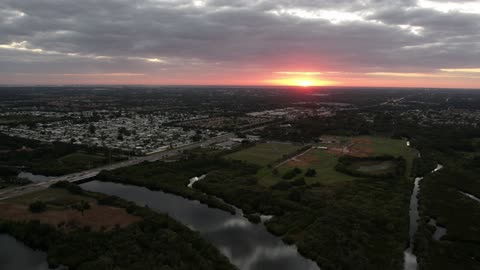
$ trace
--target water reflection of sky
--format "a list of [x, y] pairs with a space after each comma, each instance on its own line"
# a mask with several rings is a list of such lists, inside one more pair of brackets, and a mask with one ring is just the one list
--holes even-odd
[[[418, 195], [420, 191], [420, 183], [423, 179], [423, 177], [415, 177], [414, 188], [410, 200], [409, 217], [410, 221], [409, 230], [409, 245], [408, 249], [404, 251], [404, 270], [417, 270], [418, 267], [417, 258], [412, 251], [414, 248], [414, 237], [416, 233], [418, 226], [418, 221], [420, 217], [419, 215], [418, 202]], [[442, 169], [444, 165], [437, 164], [436, 168], [430, 173], [434, 173]]]
[[20, 172], [17, 177], [29, 180], [36, 183], [43, 182], [44, 182], [56, 177], [42, 176], [44, 175], [37, 175], [27, 172]]
[[196, 201], [191, 201], [177, 196], [156, 191], [151, 191], [145, 188], [111, 183], [93, 181], [81, 185], [84, 189], [118, 196], [141, 205], [147, 205], [158, 212], [167, 213], [172, 217], [193, 229], [199, 231], [204, 237], [210, 241], [238, 267], [242, 270], [285, 270], [290, 269], [315, 270], [319, 269], [313, 261], [304, 258], [299, 254], [294, 246], [285, 245], [280, 239], [267, 232], [264, 226], [251, 223], [241, 215], [232, 215], [226, 212], [208, 207]]
[[5, 270], [49, 270], [48, 264], [46, 260], [46, 254], [43, 252], [33, 250], [29, 248], [22, 243], [16, 240], [12, 236], [4, 235], [0, 234], [0, 269]]

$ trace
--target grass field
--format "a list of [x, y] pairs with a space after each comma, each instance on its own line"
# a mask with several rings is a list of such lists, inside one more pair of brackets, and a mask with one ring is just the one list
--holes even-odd
[[412, 168], [413, 161], [417, 154], [416, 150], [407, 146], [406, 144], [406, 140], [398, 140], [387, 138], [366, 136], [361, 138], [371, 139], [371, 146], [373, 149], [373, 155], [385, 155], [400, 156], [404, 157], [407, 162], [406, 172], [409, 176]]
[[[407, 162], [406, 174], [409, 175], [412, 167], [413, 161], [416, 155], [416, 151], [406, 145], [406, 141], [380, 137], [367, 136], [351, 137], [335, 137], [329, 136], [328, 138], [336, 141], [329, 144], [321, 144], [318, 146], [325, 146], [329, 149], [314, 149], [283, 164], [277, 168], [278, 173], [275, 176], [272, 169], [265, 167], [260, 170], [257, 175], [262, 185], [269, 186], [273, 185], [282, 180], [282, 176], [289, 170], [296, 167], [302, 169], [302, 175], [310, 168], [315, 169], [317, 173], [315, 177], [305, 177], [306, 182], [309, 184], [315, 183], [332, 184], [339, 182], [348, 181], [354, 179], [352, 176], [336, 171], [335, 166], [338, 162], [338, 158], [343, 155], [366, 156], [373, 156], [384, 155], [401, 156], [405, 158]], [[243, 160], [250, 161], [255, 160], [256, 164], [263, 165], [268, 164], [268, 159], [269, 151], [265, 151], [268, 146], [262, 146], [260, 153], [256, 152], [260, 149], [252, 148], [246, 153], [235, 153], [231, 155], [241, 154]]]
[[44, 190], [36, 192], [30, 193], [17, 197], [5, 200], [6, 202], [20, 204], [24, 205], [28, 205], [33, 202], [38, 201], [42, 201], [48, 204], [49, 208], [61, 208], [65, 205], [71, 205], [75, 203], [79, 202], [83, 200], [90, 202], [96, 201], [89, 197], [78, 195], [72, 194], [68, 191], [64, 189], [53, 188], [49, 188]]
[[281, 177], [290, 169], [296, 167], [302, 169], [302, 173], [305, 173], [308, 168], [312, 168], [316, 170], [317, 174], [313, 177], [305, 177], [305, 181], [309, 184], [316, 183], [331, 184], [340, 181], [345, 181], [352, 180], [354, 177], [338, 172], [334, 168], [338, 161], [339, 156], [320, 149], [314, 149], [294, 160], [290, 161], [277, 168], [278, 172], [278, 175], [273, 175], [272, 170], [265, 168], [259, 171], [260, 182], [262, 185], [269, 186], [273, 185], [279, 181], [282, 181]]
[[274, 162], [279, 159], [284, 155], [291, 153], [302, 147], [288, 143], [262, 143], [250, 148], [246, 149], [227, 155], [226, 158], [237, 160], [241, 160], [256, 164], [258, 165], [265, 166]]
[[[96, 199], [86, 196], [73, 194], [64, 189], [54, 188], [49, 188], [44, 190], [28, 194], [0, 202], [0, 207], [2, 210], [0, 213], [0, 219], [19, 221], [38, 220], [43, 223], [50, 224], [55, 226], [69, 222], [81, 227], [87, 226], [95, 230], [100, 230], [103, 228], [107, 230], [115, 228], [116, 226], [125, 227], [140, 220], [140, 218], [129, 214], [124, 209], [110, 206], [98, 205]], [[46, 203], [47, 207], [46, 211], [39, 213], [33, 213], [28, 209], [29, 205], [37, 200]], [[82, 201], [88, 202], [91, 207], [83, 212], [73, 209], [72, 206]]]

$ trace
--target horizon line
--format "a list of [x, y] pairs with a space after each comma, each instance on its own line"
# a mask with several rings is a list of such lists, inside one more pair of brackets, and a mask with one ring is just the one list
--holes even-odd
[[471, 87], [426, 87], [404, 86], [344, 86], [334, 85], [330, 86], [326, 85], [322, 85], [316, 86], [314, 85], [306, 87], [291, 85], [236, 85], [228, 84], [224, 85], [216, 84], [209, 85], [205, 84], [197, 84], [199, 85], [191, 84], [90, 84], [87, 83], [83, 84], [0, 84], [0, 88], [11, 87], [92, 87], [96, 86], [101, 87], [217, 87], [240, 88], [258, 87], [259, 88], [294, 88], [307, 89], [330, 88], [361, 88], [384, 89], [422, 89], [426, 90], [439, 89], [445, 89], [476, 90], [480, 90], [480, 87], [476, 88]]

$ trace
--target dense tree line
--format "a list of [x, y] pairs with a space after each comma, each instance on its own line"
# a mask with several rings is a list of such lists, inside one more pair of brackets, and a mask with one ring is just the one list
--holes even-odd
[[[106, 149], [94, 147], [87, 147], [65, 143], [57, 142], [50, 144], [38, 142], [26, 139], [13, 137], [0, 133], [0, 150], [6, 151], [0, 155], [0, 165], [7, 166], [23, 166], [28, 171], [35, 174], [39, 174], [57, 176], [79, 171], [108, 164], [110, 157], [113, 162], [122, 160], [123, 158], [119, 157], [117, 152]], [[62, 162], [61, 158], [70, 154], [81, 152], [98, 156], [99, 152], [102, 158], [88, 159], [88, 167], [83, 160], [76, 162]]]
[[[462, 192], [471, 194], [480, 198], [480, 182], [478, 178], [480, 167], [476, 166], [477, 157], [457, 152], [451, 152], [447, 155], [431, 150], [435, 154], [425, 155], [426, 159], [432, 156], [440, 160], [445, 168], [432, 174], [426, 174], [421, 183], [420, 202], [420, 208], [421, 220], [415, 241], [415, 248], [421, 269], [429, 270], [438, 269], [480, 269], [480, 203], [465, 196]], [[436, 228], [429, 224], [430, 219], [434, 219], [438, 225], [447, 229], [446, 235], [439, 240], [432, 239]], [[428, 149], [424, 149], [423, 153], [427, 153]]]
[[[317, 261], [323, 269], [401, 269], [403, 262], [403, 255], [408, 233], [408, 201], [412, 183], [403, 177], [404, 173], [398, 172], [384, 179], [358, 179], [351, 182], [325, 186], [319, 184], [309, 185], [300, 177], [292, 181], [283, 181], [269, 188], [259, 185], [255, 175], [257, 167], [240, 162], [236, 163], [205, 155], [191, 154], [184, 160], [174, 163], [147, 163], [111, 172], [101, 173], [105, 180], [140, 185], [162, 190], [205, 202], [212, 206], [229, 210], [216, 202], [208, 202], [211, 197], [186, 187], [189, 178], [209, 172], [207, 178], [195, 184], [195, 188], [223, 199], [228, 203], [243, 209], [250, 220], [258, 222], [258, 213], [276, 215], [266, 225], [272, 233], [282, 236], [286, 242], [296, 244], [302, 254]], [[422, 269], [433, 269], [439, 266], [436, 261], [444, 264], [443, 269], [452, 269], [453, 265], [460, 269], [475, 269], [466, 257], [478, 258], [476, 242], [467, 236], [478, 232], [465, 230], [468, 234], [456, 239], [447, 234], [448, 241], [436, 242], [431, 239], [432, 229], [428, 224], [428, 216], [436, 217], [438, 223], [450, 229], [453, 217], [439, 210], [431, 211], [447, 195], [442, 193], [450, 189], [454, 200], [447, 213], [456, 213], [458, 231], [463, 230], [467, 224], [476, 224], [475, 219], [466, 222], [467, 214], [478, 206], [470, 205], [464, 216], [458, 214], [460, 205], [457, 200], [465, 202], [458, 192], [452, 189], [469, 191], [479, 195], [472, 186], [477, 181], [469, 176], [470, 182], [446, 180], [449, 185], [435, 183], [421, 188], [427, 195], [421, 197], [422, 221], [418, 232], [416, 249]], [[415, 127], [409, 123], [403, 123], [404, 128], [401, 133], [390, 129], [392, 136], [410, 138], [412, 145], [420, 150], [421, 156], [414, 161], [414, 175], [419, 176], [425, 175], [433, 169], [438, 162], [445, 164], [449, 161], [459, 168], [475, 171], [480, 158], [475, 155], [467, 159], [461, 152], [475, 153], [475, 145], [473, 140], [478, 134], [467, 129], [464, 134], [455, 129], [445, 131], [441, 127], [428, 130]], [[458, 179], [460, 170], [455, 170], [447, 179]], [[455, 142], [449, 141], [456, 136], [460, 139]], [[464, 146], [473, 145], [473, 149]], [[427, 176], [425, 183], [430, 183]]]
[[31, 183], [31, 181], [27, 179], [17, 177], [20, 172], [20, 169], [16, 168], [17, 167], [5, 166], [1, 166], [0, 164], [0, 189], [12, 186], [21, 186], [26, 185]]
[[[474, 235], [480, 235], [477, 229], [480, 224], [476, 217], [480, 207], [475, 201], [467, 198], [458, 191], [468, 192], [480, 198], [478, 175], [480, 171], [480, 129], [476, 128], [436, 125], [422, 127], [415, 123], [406, 121], [394, 113], [384, 117], [376, 117], [373, 124], [361, 120], [355, 125], [348, 125], [338, 116], [332, 118], [332, 122], [321, 119], [305, 119], [292, 124], [292, 128], [278, 128], [275, 135], [275, 128], [266, 132], [271, 138], [310, 142], [325, 134], [347, 135], [354, 134], [383, 134], [396, 138], [409, 138], [411, 146], [419, 150], [419, 155], [414, 161], [412, 176], [426, 176], [440, 163], [446, 166], [446, 170], [438, 175], [426, 177], [423, 182], [420, 203], [422, 220], [417, 235], [416, 251], [421, 269], [478, 269], [480, 245]], [[373, 201], [377, 202], [378, 211], [382, 212], [378, 206], [391, 203], [386, 197], [382, 203], [378, 197], [359, 196], [356, 185], [369, 185], [374, 183], [384, 185], [395, 183], [399, 185], [376, 195], [382, 197], [388, 193], [396, 203], [387, 209], [395, 222], [387, 222], [389, 228], [403, 224], [402, 233], [396, 234], [396, 246], [389, 255], [396, 266], [383, 262], [384, 269], [400, 269], [402, 262], [400, 256], [406, 236], [408, 203], [407, 195], [411, 189], [413, 183], [400, 177], [404, 172], [398, 171], [393, 176], [383, 180], [356, 180], [348, 184], [343, 184], [336, 187], [296, 186], [282, 181], [272, 187], [273, 192], [269, 192], [257, 186], [242, 186], [240, 180], [228, 181], [228, 177], [216, 179], [210, 176], [196, 186], [208, 193], [224, 198], [228, 202], [248, 211], [275, 214], [276, 218], [267, 223], [269, 230], [279, 235], [285, 235], [284, 240], [298, 244], [301, 252], [312, 258], [317, 256], [321, 269], [375, 269], [367, 255], [359, 256], [365, 245], [373, 246], [372, 238], [355, 248], [359, 252], [346, 253], [337, 249], [337, 245], [322, 240], [324, 235], [309, 228], [323, 228], [344, 219], [356, 224], [360, 220], [374, 218], [375, 214], [359, 217], [358, 213], [366, 214], [365, 205]], [[323, 209], [310, 215], [310, 221], [307, 208], [297, 212], [295, 206], [279, 198], [286, 198], [292, 202], [304, 202], [309, 190], [317, 190], [314, 209]], [[350, 236], [351, 231], [344, 225], [337, 224], [321, 232], [336, 235], [333, 239], [341, 239], [340, 235], [348, 235], [346, 243], [356, 242]], [[436, 241], [432, 239], [433, 229], [428, 223], [430, 217], [435, 218], [438, 224], [446, 227], [448, 231], [444, 241]], [[358, 204], [339, 203], [338, 192], [345, 192], [347, 186]], [[346, 261], [333, 263], [326, 258], [335, 258], [339, 254], [343, 254]], [[365, 236], [376, 235], [367, 228], [357, 231]], [[310, 225], [319, 216], [329, 217], [315, 225]], [[290, 234], [301, 234], [300, 241]], [[443, 181], [437, 182], [435, 177], [442, 177]], [[324, 246], [329, 246], [329, 250], [321, 251]], [[299, 227], [307, 227], [307, 232]], [[386, 255], [380, 250], [376, 253]], [[310, 240], [304, 240], [306, 234]], [[448, 176], [441, 176], [449, 171]], [[348, 263], [355, 261], [358, 265]], [[370, 267], [362, 268], [365, 264]], [[318, 193], [324, 196], [319, 198]], [[297, 227], [296, 223], [303, 224]]]
[[223, 270], [235, 269], [225, 256], [220, 254], [218, 250], [201, 238], [199, 234], [178, 223], [166, 215], [156, 213], [146, 208], [139, 207], [115, 197], [107, 199], [105, 195], [88, 193], [84, 192], [83, 195], [95, 198], [116, 207], [128, 208], [131, 214], [142, 217], [141, 221], [124, 228], [118, 228], [108, 231], [93, 231], [89, 228], [78, 228], [67, 232], [56, 228], [50, 225], [42, 224], [37, 221], [23, 222], [13, 222], [0, 220], [0, 233], [8, 233], [31, 247], [43, 250], [47, 252], [49, 264], [53, 267], [60, 265], [68, 266], [72, 270], [132, 269], [193, 270], [201, 269], [206, 270], [216, 269]]
[[333, 135], [351, 136], [358, 135], [367, 135], [371, 134], [371, 125], [361, 116], [356, 113], [346, 112], [340, 112], [335, 115], [327, 118], [323, 117], [309, 117], [290, 122], [291, 127], [286, 127], [283, 125], [272, 126], [264, 129], [261, 134], [263, 137], [276, 140], [292, 141], [297, 142], [308, 143], [316, 141], [322, 135], [328, 134]]
[[[270, 188], [260, 185], [256, 176], [259, 167], [242, 162], [226, 160], [215, 155], [201, 154], [191, 154], [184, 160], [171, 163], [160, 162], [146, 163], [101, 174], [102, 180], [145, 186], [149, 188], [162, 190], [208, 203], [202, 196], [222, 198], [226, 203], [239, 207], [252, 222], [258, 222], [257, 213], [275, 215], [266, 225], [270, 232], [283, 237], [284, 241], [296, 244], [302, 254], [317, 261], [322, 269], [401, 269], [403, 265], [403, 251], [407, 243], [408, 233], [408, 215], [409, 197], [412, 183], [403, 174], [385, 179], [366, 178], [326, 186], [319, 184], [307, 185], [301, 171], [294, 180], [283, 180]], [[193, 190], [186, 187], [190, 178], [208, 173], [206, 178], [195, 183]], [[209, 203], [214, 207], [223, 208], [218, 205]], [[205, 193], [210, 195], [197, 195]]]
[[229, 170], [239, 175], [255, 173], [259, 167], [239, 161], [226, 160], [213, 156], [198, 156], [192, 153], [189, 159], [182, 160], [178, 162], [163, 162], [161, 161], [152, 163], [146, 162], [138, 165], [127, 167], [112, 171], [103, 171], [97, 178], [102, 181], [107, 181], [128, 184], [143, 186], [153, 190], [160, 190], [187, 198], [200, 201], [212, 207], [215, 207], [235, 214], [235, 209], [216, 198], [188, 187], [189, 179], [214, 172], [220, 169], [224, 169]]
[[[419, 150], [419, 157], [415, 159], [413, 168], [415, 176], [424, 176], [420, 187], [419, 204], [421, 221], [416, 235], [414, 251], [417, 255], [420, 269], [480, 269], [480, 242], [478, 238], [480, 225], [480, 204], [460, 193], [460, 191], [470, 193], [480, 198], [480, 182], [477, 177], [480, 173], [478, 158], [480, 148], [476, 143], [480, 137], [480, 128], [449, 125], [433, 125], [429, 127], [421, 127], [413, 123], [397, 119], [397, 126], [393, 129], [394, 134], [410, 138], [412, 146]], [[429, 224], [430, 219], [434, 219], [438, 225], [445, 227], [447, 231], [446, 235], [438, 241], [433, 238], [435, 228]], [[441, 163], [444, 167], [441, 171], [431, 174], [436, 165]]]
[[248, 216], [257, 213], [274, 215], [274, 218], [266, 223], [267, 229], [271, 232], [282, 237], [288, 243], [295, 243], [302, 254], [317, 261], [321, 269], [401, 269], [403, 265], [403, 249], [405, 248], [408, 235], [408, 208], [411, 183], [403, 177], [388, 179], [359, 179], [349, 182], [330, 186], [316, 185], [306, 185], [304, 181], [282, 181], [270, 188], [263, 187], [254, 181], [244, 181], [254, 176], [242, 175], [232, 175], [225, 169], [210, 174], [203, 180], [196, 184], [196, 188], [219, 197], [243, 210]]

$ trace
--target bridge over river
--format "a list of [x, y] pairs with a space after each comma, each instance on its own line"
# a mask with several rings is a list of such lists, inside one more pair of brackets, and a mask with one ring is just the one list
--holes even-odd
[[173, 149], [152, 154], [147, 156], [137, 157], [124, 161], [84, 171], [53, 178], [43, 182], [28, 184], [28, 185], [0, 190], [0, 200], [4, 200], [47, 188], [51, 185], [60, 181], [78, 182], [95, 177], [103, 170], [113, 170], [138, 164], [147, 161], [151, 162], [169, 158], [173, 156], [178, 155], [181, 151], [198, 147], [202, 145], [207, 145], [227, 140], [233, 137], [234, 134], [229, 133], [224, 135], [220, 136], [204, 141], [183, 146]]

